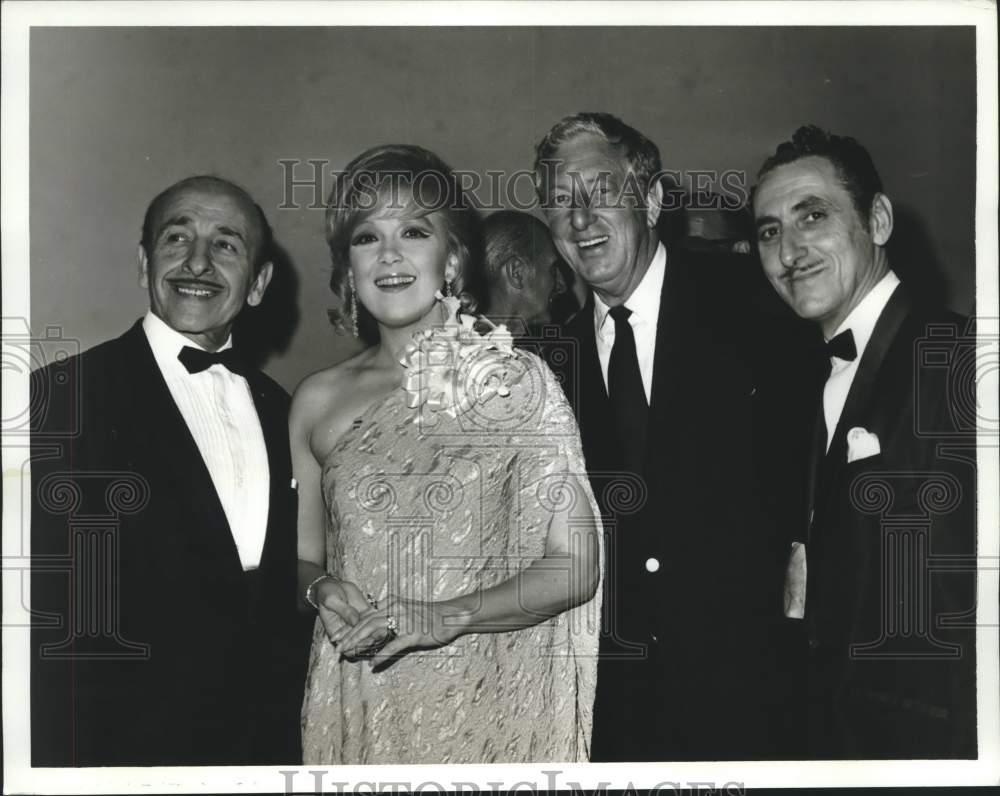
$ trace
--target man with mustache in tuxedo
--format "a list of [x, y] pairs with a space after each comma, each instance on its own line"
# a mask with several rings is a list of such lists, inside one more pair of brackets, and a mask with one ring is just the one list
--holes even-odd
[[801, 317], [816, 324], [825, 341], [787, 402], [809, 408], [801, 470], [806, 476], [799, 522], [791, 537], [785, 580], [785, 615], [799, 642], [795, 657], [800, 677], [788, 679], [789, 694], [802, 711], [795, 719], [808, 758], [967, 758], [976, 756], [975, 685], [975, 407], [964, 404], [974, 393], [974, 368], [964, 368], [975, 354], [965, 317], [919, 305], [890, 265], [887, 245], [893, 230], [893, 209], [868, 151], [856, 141], [809, 126], [801, 128], [762, 165], [752, 202], [762, 269], [778, 295]]
[[149, 312], [122, 336], [31, 374], [34, 404], [32, 479], [32, 761], [37, 766], [266, 764], [297, 761], [297, 708], [302, 696], [294, 654], [305, 655], [295, 638], [295, 506], [287, 431], [288, 396], [275, 382], [245, 362], [232, 344], [232, 325], [244, 308], [261, 303], [273, 272], [271, 233], [263, 213], [244, 190], [218, 177], [197, 176], [172, 185], [154, 199], [146, 212], [137, 260], [140, 285], [148, 290]]

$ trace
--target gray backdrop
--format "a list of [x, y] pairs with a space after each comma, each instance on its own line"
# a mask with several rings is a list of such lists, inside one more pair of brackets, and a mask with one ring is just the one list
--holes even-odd
[[[974, 309], [975, 55], [973, 28], [642, 28], [244, 28], [34, 28], [30, 40], [31, 316], [34, 333], [58, 325], [85, 348], [124, 331], [146, 309], [145, 293], [137, 286], [135, 256], [145, 205], [165, 185], [194, 173], [213, 172], [243, 184], [266, 210], [283, 251], [281, 274], [253, 326], [257, 339], [269, 328], [265, 369], [290, 390], [308, 373], [345, 357], [356, 344], [332, 331], [326, 319], [328, 263], [321, 210], [307, 208], [312, 189], [296, 190], [300, 209], [283, 209], [284, 159], [323, 159], [335, 170], [368, 146], [389, 142], [417, 143], [435, 150], [458, 169], [513, 171], [530, 167], [534, 144], [559, 117], [580, 110], [605, 110], [620, 116], [659, 144], [666, 168], [755, 171], [764, 157], [801, 123], [811, 122], [858, 138], [869, 147], [897, 210], [898, 267], [962, 313]], [[300, 180], [312, 175], [305, 163], [294, 172]]]

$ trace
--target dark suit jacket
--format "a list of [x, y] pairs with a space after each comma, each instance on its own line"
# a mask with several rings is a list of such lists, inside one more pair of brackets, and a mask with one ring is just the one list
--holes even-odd
[[[814, 509], [812, 525], [804, 524], [808, 563], [805, 638], [808, 684], [808, 757], [851, 758], [975, 757], [975, 718], [974, 575], [976, 502], [974, 348], [966, 334], [967, 320], [953, 314], [915, 309], [902, 284], [884, 308], [861, 360], [827, 454], [816, 457], [806, 503]], [[856, 426], [878, 436], [880, 454], [848, 463], [848, 431]], [[821, 395], [822, 379], [813, 389]]]
[[270, 486], [267, 534], [259, 569], [250, 576], [243, 572], [227, 520], [203, 459], [163, 379], [139, 322], [121, 337], [33, 373], [32, 548], [32, 756], [34, 765], [138, 765], [267, 763], [296, 761], [296, 669], [303, 646], [292, 637], [296, 575], [295, 507], [287, 432], [288, 395], [259, 371], [247, 376], [269, 454]]
[[577, 340], [576, 373], [567, 373], [563, 383], [577, 414], [590, 478], [605, 518], [606, 551], [605, 616], [595, 713], [593, 760], [665, 760], [732, 759], [782, 756], [769, 727], [782, 723], [772, 710], [776, 647], [771, 638], [781, 617], [781, 569], [792, 516], [777, 497], [790, 456], [781, 456], [787, 435], [778, 427], [785, 399], [782, 382], [788, 371], [781, 353], [787, 343], [801, 339], [787, 330], [798, 323], [770, 297], [757, 265], [749, 258], [697, 254], [671, 250], [668, 257], [659, 311], [645, 466], [641, 474], [625, 472], [617, 452], [616, 432], [596, 350], [592, 300], [566, 330]]

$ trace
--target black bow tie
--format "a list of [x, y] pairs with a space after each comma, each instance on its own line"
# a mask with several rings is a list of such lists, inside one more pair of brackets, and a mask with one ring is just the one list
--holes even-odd
[[191, 374], [202, 372], [215, 364], [221, 364], [235, 374], [245, 376], [247, 368], [233, 347], [217, 352], [210, 352], [188, 346], [184, 346], [178, 355], [179, 360]]
[[845, 361], [852, 361], [856, 359], [857, 353], [853, 332], [849, 329], [837, 335], [831, 340], [825, 344], [826, 355], [830, 357], [835, 357]]

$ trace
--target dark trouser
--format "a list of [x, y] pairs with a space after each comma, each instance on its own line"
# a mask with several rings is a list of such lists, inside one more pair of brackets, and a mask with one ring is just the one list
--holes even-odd
[[[258, 679], [261, 691], [246, 695], [251, 702], [250, 717], [252, 740], [249, 763], [255, 765], [301, 763], [301, 732], [300, 717], [312, 631], [315, 618], [314, 614], [289, 613], [281, 622], [259, 621], [247, 642], [256, 646], [261, 654]], [[245, 572], [251, 605], [260, 605], [259, 599], [261, 586], [257, 571]]]
[[794, 759], [795, 738], [802, 737], [793, 720], [794, 702], [787, 700], [788, 673], [781, 662], [790, 639], [781, 639], [778, 633], [759, 629], [738, 638], [732, 633], [718, 638], [690, 633], [663, 634], [670, 642], [649, 643], [645, 658], [616, 659], [603, 654], [599, 664], [591, 758], [595, 762]]

